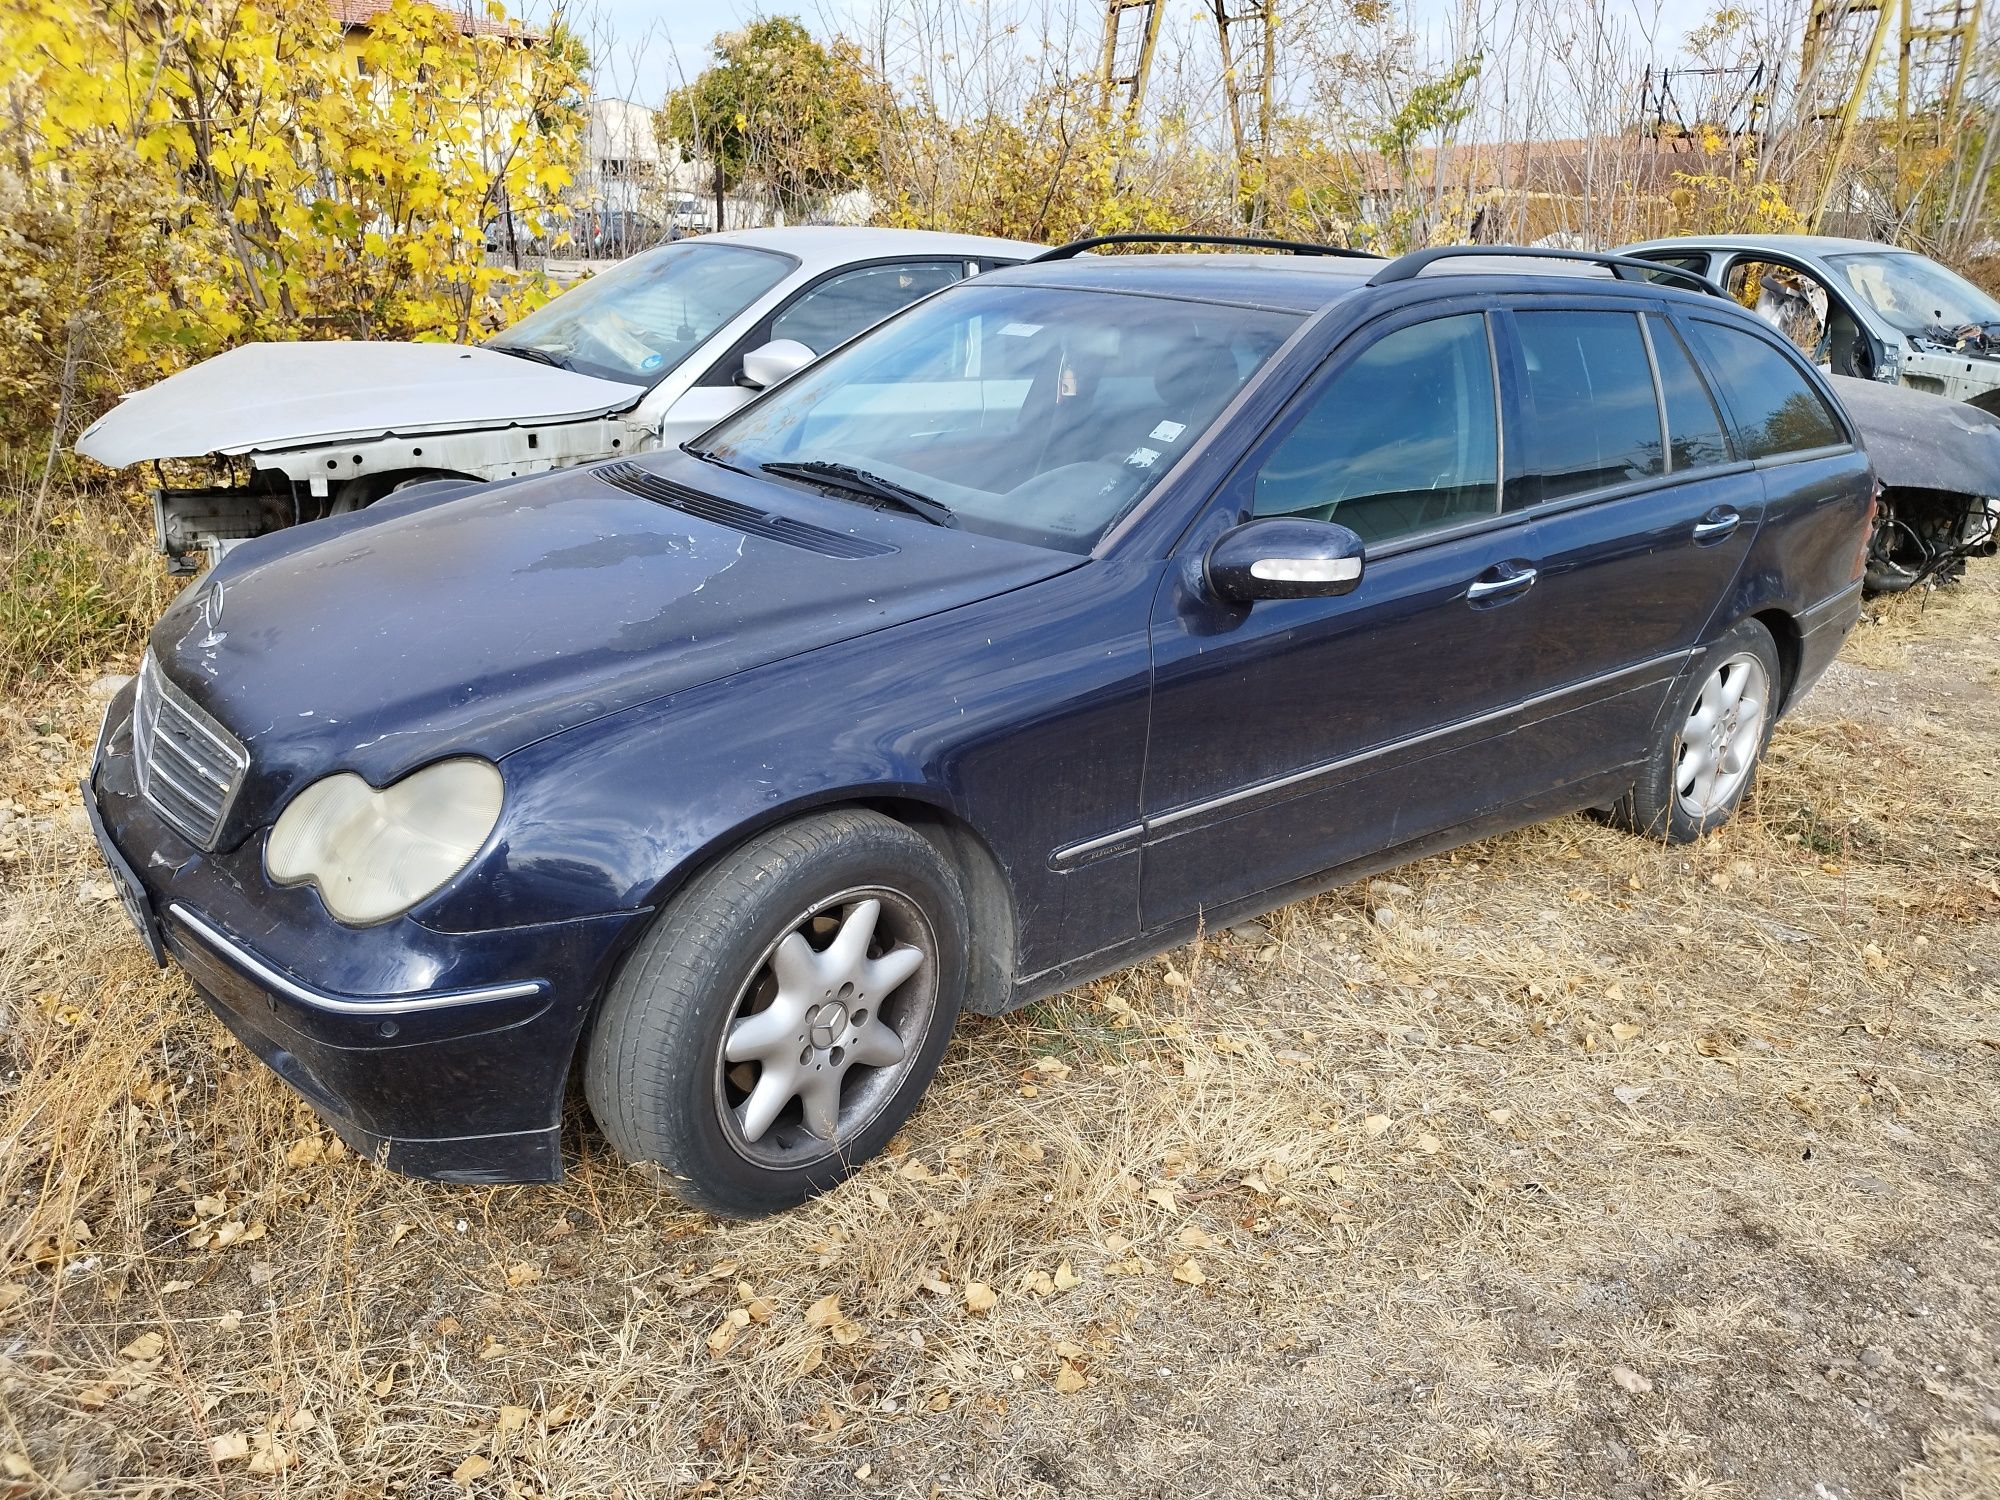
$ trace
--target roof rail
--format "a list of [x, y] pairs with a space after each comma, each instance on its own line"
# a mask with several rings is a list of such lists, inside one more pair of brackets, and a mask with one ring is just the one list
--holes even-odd
[[1262, 249], [1305, 255], [1378, 260], [1382, 258], [1367, 252], [1306, 242], [1272, 238], [1138, 232], [1101, 235], [1075, 240], [1031, 258], [1027, 265], [1069, 259], [1102, 246], [1118, 244], [1190, 244]]
[[1511, 258], [1571, 261], [1605, 266], [1620, 280], [1635, 279], [1626, 272], [1643, 273], [1645, 279], [1668, 278], [1685, 283], [1702, 292], [1727, 299], [1727, 294], [1715, 283], [1695, 272], [1657, 262], [1608, 253], [1563, 249], [1516, 246], [1473, 246], [1436, 247], [1412, 251], [1394, 260], [1370, 278], [1369, 286], [1380, 286], [1413, 279], [1431, 265], [1442, 260], [1461, 258]]

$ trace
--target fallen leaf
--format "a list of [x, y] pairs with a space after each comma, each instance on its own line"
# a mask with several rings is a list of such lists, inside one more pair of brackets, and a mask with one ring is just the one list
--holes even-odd
[[1055, 1291], [1060, 1293], [1080, 1285], [1081, 1279], [1073, 1270], [1069, 1262], [1065, 1259], [1059, 1265], [1052, 1277], [1052, 1283]]
[[156, 1359], [165, 1347], [165, 1336], [159, 1331], [147, 1331], [119, 1351], [120, 1357], [128, 1360], [143, 1361]]
[[325, 1138], [314, 1134], [294, 1142], [287, 1150], [285, 1159], [288, 1166], [295, 1168], [302, 1168], [319, 1164], [325, 1156]]
[[1204, 1284], [1207, 1278], [1198, 1262], [1190, 1256], [1172, 1268], [1172, 1280], [1192, 1286], [1199, 1286]]
[[541, 1279], [542, 1273], [541, 1268], [529, 1262], [517, 1262], [507, 1267], [504, 1274], [507, 1286], [513, 1290], [535, 1283]]
[[1146, 1199], [1169, 1214], [1175, 1214], [1179, 1212], [1176, 1198], [1171, 1188], [1163, 1186], [1148, 1188], [1145, 1194]]
[[1088, 1383], [1083, 1374], [1072, 1364], [1065, 1360], [1061, 1363], [1054, 1380], [1054, 1387], [1059, 1393], [1070, 1394], [1084, 1389]]
[[1364, 1134], [1370, 1138], [1378, 1138], [1390, 1128], [1391, 1122], [1390, 1117], [1380, 1114], [1369, 1114], [1364, 1117], [1362, 1126]]
[[469, 1487], [473, 1481], [491, 1472], [493, 1465], [492, 1461], [483, 1455], [473, 1454], [466, 1457], [452, 1473], [451, 1477], [454, 1483], [463, 1488]]
[[838, 1294], [829, 1294], [810, 1305], [805, 1314], [805, 1320], [809, 1326], [826, 1332], [835, 1344], [845, 1347], [854, 1344], [862, 1336], [859, 1327], [841, 1311]]
[[1612, 1024], [1610, 1029], [1614, 1040], [1621, 1042], [1631, 1041], [1642, 1034], [1642, 1027], [1629, 1023], [1620, 1022]]
[[510, 1434], [518, 1432], [524, 1428], [531, 1413], [529, 1408], [521, 1406], [504, 1405], [499, 1408], [496, 1424], [497, 1431], [502, 1434]]
[[1055, 1289], [1052, 1277], [1048, 1272], [1040, 1269], [1033, 1269], [1024, 1275], [1020, 1288], [1032, 1295], [1043, 1297], [1052, 1295]]
[[1216, 1248], [1220, 1242], [1212, 1235], [1197, 1225], [1190, 1224], [1182, 1228], [1176, 1237], [1179, 1244], [1190, 1249], [1207, 1250]]
[[218, 1435], [210, 1440], [210, 1451], [212, 1460], [219, 1463], [247, 1459], [251, 1450], [248, 1434], [240, 1430]]
[[1418, 1134], [1414, 1143], [1420, 1151], [1433, 1154], [1441, 1150], [1443, 1144], [1440, 1138], [1434, 1134], [1427, 1132]]
[[1512, 1112], [1510, 1108], [1504, 1107], [1499, 1107], [1486, 1112], [1488, 1119], [1495, 1124], [1504, 1125], [1511, 1119]]
[[968, 1281], [964, 1288], [965, 1304], [969, 1312], [982, 1315], [992, 1310], [998, 1300], [998, 1295], [989, 1284], [979, 1281]]
[[1652, 1392], [1654, 1387], [1650, 1379], [1627, 1366], [1621, 1364], [1612, 1366], [1610, 1370], [1610, 1378], [1617, 1387], [1631, 1394], [1644, 1394]]

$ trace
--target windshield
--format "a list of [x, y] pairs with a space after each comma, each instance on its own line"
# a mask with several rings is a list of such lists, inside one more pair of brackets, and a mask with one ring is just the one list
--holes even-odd
[[529, 351], [560, 367], [613, 380], [649, 386], [661, 380], [726, 323], [790, 273], [798, 263], [790, 256], [735, 245], [695, 242], [668, 246], [633, 257], [577, 285], [492, 339], [488, 346], [505, 351]]
[[768, 465], [842, 465], [941, 505], [966, 529], [1071, 551], [1085, 551], [1190, 448], [1299, 321], [1289, 314], [1134, 295], [973, 283], [941, 293], [789, 381], [763, 402], [714, 429], [700, 455], [755, 474]]
[[2000, 323], [2000, 301], [1944, 267], [1920, 255], [1905, 253], [1861, 253], [1829, 256], [1827, 261], [1840, 272], [1852, 290], [1906, 336], [1941, 329], [1949, 333], [1967, 326]]

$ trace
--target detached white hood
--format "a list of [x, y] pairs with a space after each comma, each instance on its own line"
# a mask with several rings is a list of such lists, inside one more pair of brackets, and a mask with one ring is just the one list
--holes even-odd
[[252, 343], [223, 353], [128, 397], [87, 429], [75, 444], [79, 453], [114, 468], [154, 459], [233, 455], [411, 433], [451, 431], [590, 418], [632, 406], [645, 388], [587, 376], [485, 349], [452, 345], [381, 342]]

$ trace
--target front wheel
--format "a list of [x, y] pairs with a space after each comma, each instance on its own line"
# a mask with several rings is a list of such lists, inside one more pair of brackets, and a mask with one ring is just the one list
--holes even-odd
[[918, 833], [877, 813], [842, 811], [807, 818], [755, 838], [704, 873], [666, 907], [616, 976], [590, 1032], [585, 1065], [586, 1094], [598, 1123], [622, 1156], [661, 1165], [685, 1200], [722, 1215], [747, 1218], [789, 1207], [836, 1184], [879, 1151], [916, 1106], [948, 1043], [965, 987], [967, 926], [960, 883], [936, 849]]
[[1674, 843], [1690, 843], [1727, 822], [1745, 797], [1775, 721], [1782, 678], [1775, 644], [1767, 628], [1753, 619], [1739, 622], [1707, 654], [1695, 677], [1681, 689], [1663, 717], [1640, 779], [1615, 810], [1616, 821], [1631, 830]]

